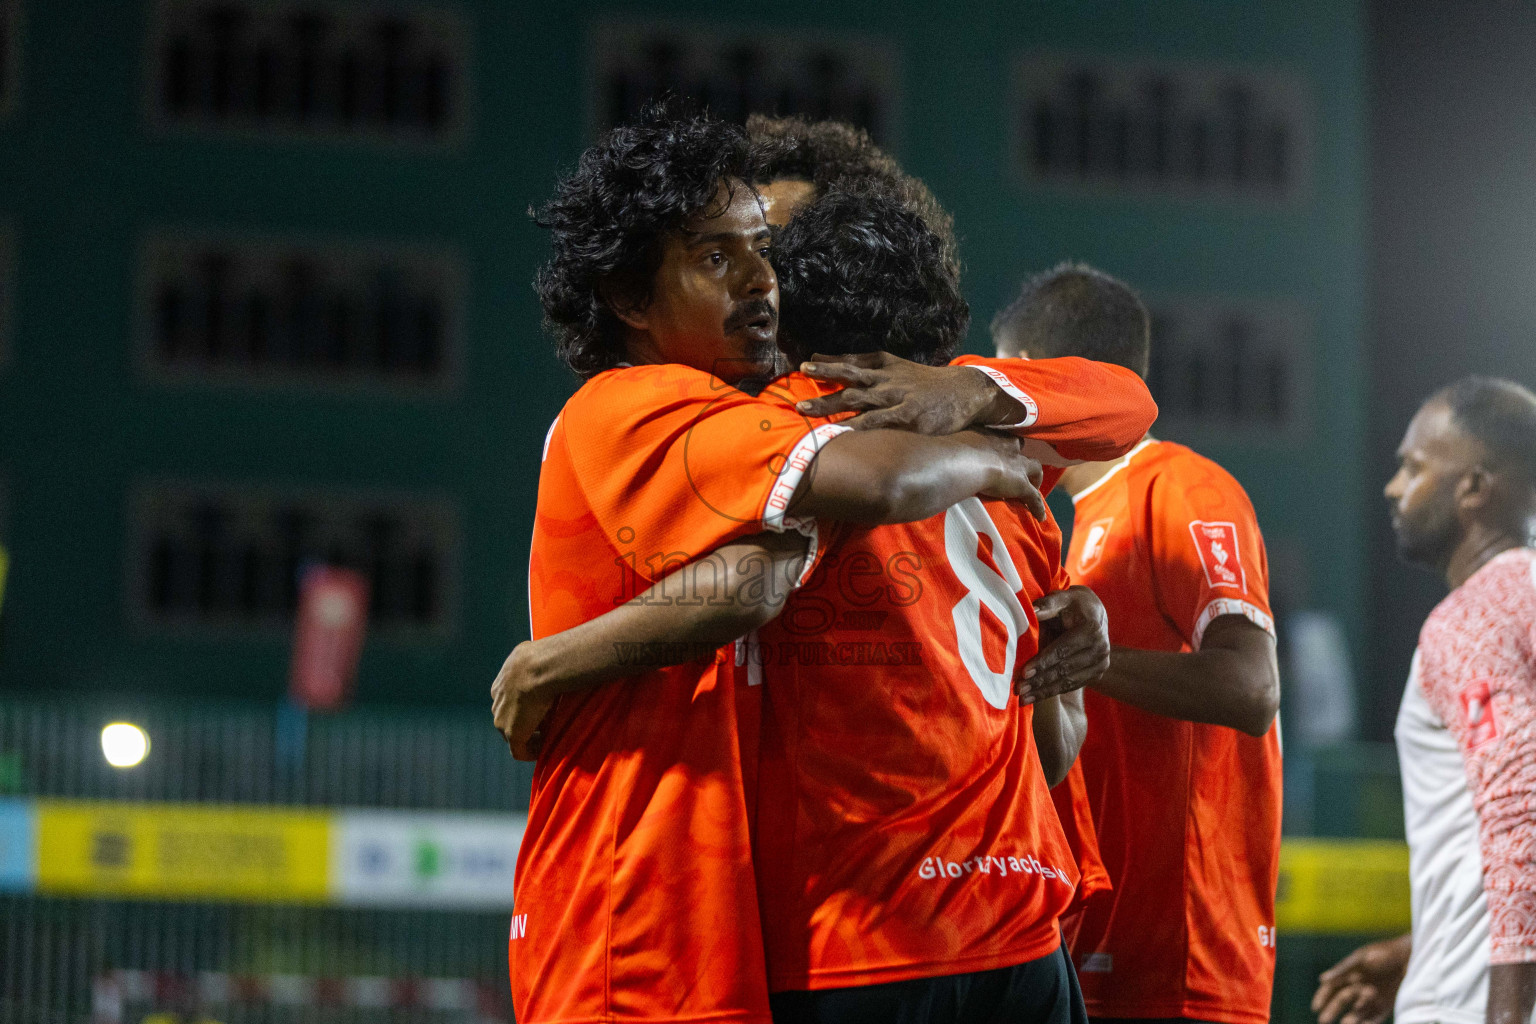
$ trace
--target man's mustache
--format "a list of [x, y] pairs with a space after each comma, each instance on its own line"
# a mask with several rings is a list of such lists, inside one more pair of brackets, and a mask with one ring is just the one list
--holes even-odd
[[766, 317], [772, 325], [777, 326], [777, 310], [769, 300], [761, 299], [750, 300], [737, 307], [727, 318], [723, 326], [727, 332], [743, 328], [753, 321]]

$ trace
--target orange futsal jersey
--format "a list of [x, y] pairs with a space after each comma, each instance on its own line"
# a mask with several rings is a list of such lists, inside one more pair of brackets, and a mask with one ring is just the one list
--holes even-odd
[[[1080, 759], [1101, 852], [1114, 887], [1109, 896], [1088, 902], [1073, 951], [1090, 1016], [1118, 1018], [1183, 1017], [1236, 1024], [1260, 1024], [1269, 1018], [1275, 952], [1274, 911], [1281, 824], [1281, 756], [1277, 725], [1259, 739], [1226, 727], [1179, 721], [1143, 711], [1090, 690], [1085, 697], [1090, 728]], [[1240, 485], [1216, 464], [1178, 444], [1148, 440], [1104, 478], [1076, 496], [1074, 536], [1066, 565], [1078, 582], [1094, 588], [1108, 610], [1111, 639], [1116, 646], [1175, 652], [1196, 651], [1209, 624], [1220, 616], [1241, 615], [1273, 635], [1265, 549], [1250, 502]]]
[[1080, 880], [1074, 900], [1064, 913], [1063, 933], [1069, 946], [1074, 942], [1080, 920], [1080, 913], [1089, 900], [1110, 892], [1113, 886], [1100, 854], [1081, 763], [1074, 762], [1064, 780], [1051, 790], [1051, 795], [1080, 876]]
[[[560, 698], [546, 720], [544, 745], [536, 768], [527, 829], [518, 861], [509, 960], [515, 1014], [522, 1024], [629, 1021], [765, 1022], [769, 1014], [737, 725], [737, 700], [759, 692], [738, 693], [734, 658], [638, 674], [620, 683]], [[586, 383], [568, 402], [546, 438], [529, 570], [532, 635], [541, 637], [576, 626], [632, 598], [683, 563], [741, 536], [784, 527], [783, 509], [820, 442], [844, 428], [813, 425], [771, 395], [757, 400], [698, 370], [663, 364], [609, 370]]]
[[[1032, 710], [1019, 706], [1011, 685], [1039, 644], [1033, 600], [1069, 583], [1060, 566], [1060, 531], [1010, 503], [971, 498], [928, 520], [902, 525], [832, 527], [823, 561], [774, 622], [758, 631], [764, 704], [755, 851], [771, 990], [841, 988], [998, 968], [1043, 957], [1059, 947], [1058, 916], [1071, 901], [1078, 875], [1040, 767], [1032, 733]], [[1119, 382], [1115, 369], [1078, 360], [986, 361], [1017, 395], [1024, 383], [1033, 428], [1066, 446], [1099, 430], [1121, 435], [1097, 443], [1123, 453], [1143, 434], [1156, 410], [1138, 379], [1118, 406], [1108, 395], [1096, 415], [1072, 399]], [[818, 394], [815, 383], [794, 374], [778, 383], [798, 398]]]

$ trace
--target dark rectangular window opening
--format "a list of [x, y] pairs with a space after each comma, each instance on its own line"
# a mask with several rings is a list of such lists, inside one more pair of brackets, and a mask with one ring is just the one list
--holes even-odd
[[598, 131], [633, 120], [649, 101], [668, 95], [740, 124], [752, 113], [840, 120], [865, 129], [879, 145], [895, 146], [899, 72], [896, 51], [882, 40], [831, 31], [802, 36], [777, 30], [758, 32], [614, 20], [598, 23], [592, 32], [591, 126]]
[[1310, 386], [1306, 355], [1307, 337], [1301, 313], [1282, 304], [1254, 304], [1216, 300], [1149, 301], [1152, 314], [1152, 354], [1147, 383], [1158, 405], [1160, 423], [1172, 430], [1219, 431], [1225, 436], [1293, 438], [1304, 429]]
[[457, 516], [452, 505], [443, 499], [265, 491], [212, 486], [154, 485], [140, 489], [132, 513], [135, 566], [130, 575], [131, 603], [139, 619], [162, 625], [215, 628], [275, 628], [290, 624], [297, 605], [300, 575], [307, 566], [319, 564], [356, 569], [369, 581], [371, 631], [397, 636], [445, 632], [453, 622], [458, 558]]
[[451, 385], [458, 364], [464, 314], [463, 276], [455, 256], [441, 252], [214, 239], [154, 237], [142, 248], [140, 334], [148, 364], [160, 375], [181, 379], [267, 383], [298, 382], [336, 388], [379, 385], [409, 391], [435, 391]]
[[161, 0], [151, 38], [150, 109], [161, 124], [218, 130], [445, 143], [462, 133], [466, 120], [469, 38], [462, 19], [443, 9], [235, 0]]
[[1015, 163], [1029, 180], [1110, 190], [1271, 199], [1291, 199], [1305, 189], [1312, 135], [1312, 116], [1306, 83], [1294, 75], [1241, 68], [1025, 58], [1016, 65], [1014, 112]]

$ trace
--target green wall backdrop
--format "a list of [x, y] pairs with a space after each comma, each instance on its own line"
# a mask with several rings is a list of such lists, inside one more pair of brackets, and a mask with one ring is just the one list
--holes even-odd
[[[1152, 294], [1211, 294], [1299, 304], [1309, 324], [1315, 384], [1303, 437], [1198, 439], [1249, 488], [1273, 549], [1284, 549], [1294, 601], [1340, 614], [1358, 645], [1363, 595], [1362, 382], [1364, 191], [1364, 28], [1361, 4], [1336, 0], [1137, 0], [933, 5], [895, 0], [746, 8], [697, 3], [513, 5], [494, 0], [428, 5], [460, 12], [473, 44], [467, 133], [449, 149], [163, 131], [152, 125], [142, 96], [152, 4], [22, 0], [17, 100], [0, 119], [0, 230], [9, 229], [15, 259], [8, 357], [0, 357], [0, 526], [13, 559], [0, 625], [0, 685], [9, 690], [274, 696], [284, 689], [289, 642], [282, 631], [203, 633], [141, 625], [129, 613], [129, 501], [144, 479], [423, 491], [456, 499], [461, 543], [454, 625], [444, 636], [371, 641], [363, 659], [358, 695], [372, 701], [480, 701], [506, 649], [526, 635], [525, 570], [541, 439], [575, 381], [553, 360], [529, 283], [545, 243], [524, 214], [588, 141], [585, 70], [590, 27], [598, 17], [699, 18], [726, 29], [858, 32], [882, 38], [899, 58], [899, 156], [955, 214], [975, 317], [971, 346], [984, 350], [986, 322], [1028, 272], [1067, 257], [1087, 259]], [[132, 331], [137, 251], [147, 234], [179, 230], [446, 245], [462, 253], [468, 297], [462, 365], [450, 391], [422, 396], [165, 384], [141, 372]], [[1308, 189], [1296, 203], [1263, 203], [1077, 191], [1021, 184], [1008, 154], [1011, 62], [1019, 51], [1266, 67], [1304, 80], [1315, 124]]]

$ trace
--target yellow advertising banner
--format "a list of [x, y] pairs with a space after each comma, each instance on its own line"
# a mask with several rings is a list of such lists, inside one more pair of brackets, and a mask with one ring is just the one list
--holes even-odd
[[322, 902], [327, 900], [330, 816], [323, 812], [223, 805], [136, 804], [42, 800], [37, 805], [37, 890], [62, 895], [110, 895], [130, 897], [197, 898], [260, 902]]
[[1281, 846], [1276, 922], [1280, 934], [1350, 934], [1406, 932], [1411, 922], [1407, 845], [1401, 842], [1365, 840], [1287, 838]]

